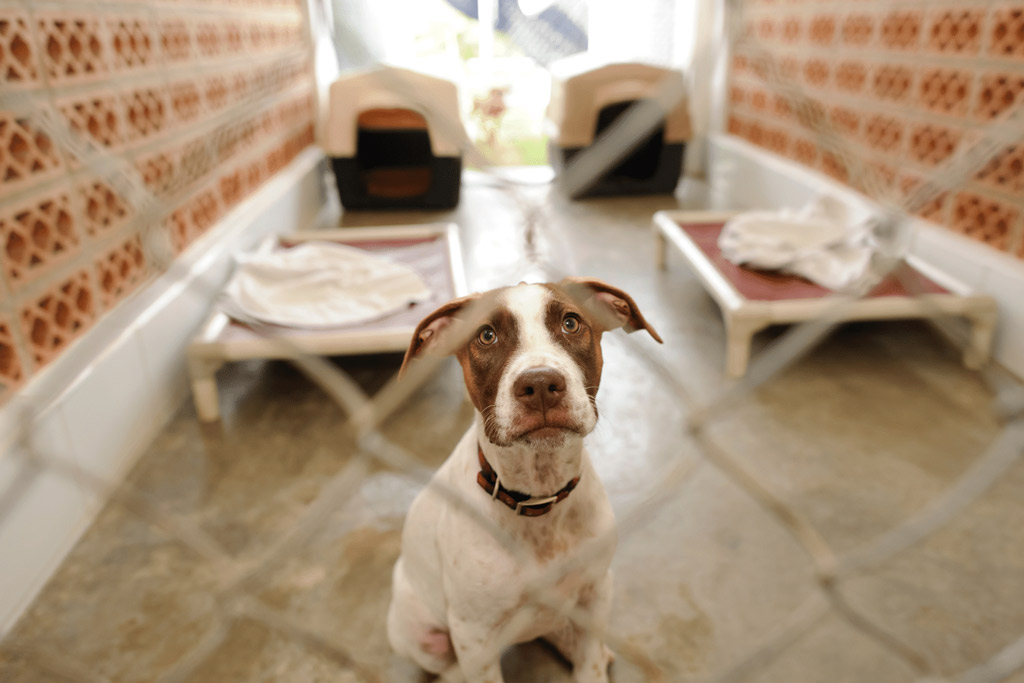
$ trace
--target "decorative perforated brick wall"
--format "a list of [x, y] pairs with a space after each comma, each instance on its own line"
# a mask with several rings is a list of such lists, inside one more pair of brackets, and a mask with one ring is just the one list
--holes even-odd
[[[846, 148], [853, 152], [898, 201], [951, 158], [962, 144], [968, 144], [985, 125], [1015, 106], [1024, 106], [1024, 2], [945, 0], [744, 0], [740, 29], [760, 42], [787, 78], [795, 79], [803, 93], [810, 98], [809, 108], [823, 114]], [[741, 48], [734, 56], [730, 75], [728, 131], [764, 148], [797, 161], [861, 189], [867, 189], [858, 178], [851, 179], [838, 157], [822, 146], [802, 115], [764, 79], [764, 66]], [[967, 183], [916, 210], [919, 215], [1014, 255], [1024, 258], [1024, 145], [1010, 145]]]
[[[147, 244], [161, 232], [179, 254], [313, 141], [314, 87], [303, 0], [137, 0], [121, 3], [89, 3], [73, 0], [8, 3], [0, 0], [0, 402], [169, 262], [151, 257]], [[124, 175], [129, 172], [158, 201], [147, 204], [129, 195]]]

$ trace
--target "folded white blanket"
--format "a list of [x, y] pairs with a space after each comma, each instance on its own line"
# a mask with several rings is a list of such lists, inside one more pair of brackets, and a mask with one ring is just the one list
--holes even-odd
[[238, 269], [227, 286], [221, 302], [222, 309], [233, 317], [298, 328], [326, 328], [356, 325], [384, 317], [413, 303], [427, 300], [431, 293], [421, 277], [409, 267], [363, 250], [328, 242], [307, 242], [295, 247], [239, 257]]
[[800, 275], [828, 289], [843, 290], [859, 282], [867, 275], [874, 249], [871, 227], [873, 216], [856, 216], [845, 206], [833, 200], [823, 199], [799, 210], [784, 210], [776, 212], [751, 212], [742, 214], [727, 222], [720, 235], [718, 243], [724, 257], [733, 263], [769, 270], [779, 270]]

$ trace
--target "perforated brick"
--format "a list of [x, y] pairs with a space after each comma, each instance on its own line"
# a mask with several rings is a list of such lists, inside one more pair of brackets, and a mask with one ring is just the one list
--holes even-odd
[[244, 198], [246, 191], [246, 186], [243, 169], [235, 169], [223, 174], [218, 181], [218, 189], [222, 205], [226, 208], [231, 208]]
[[26, 342], [37, 366], [45, 365], [74, 340], [90, 327], [96, 316], [95, 298], [87, 270], [81, 270], [65, 280], [57, 282], [43, 295], [24, 305], [21, 310], [20, 319]]
[[99, 179], [88, 182], [82, 183], [77, 187], [80, 199], [80, 215], [87, 235], [94, 237], [105, 235], [115, 230], [129, 220], [133, 214], [128, 204], [107, 184]]
[[867, 80], [868, 72], [866, 67], [863, 62], [851, 60], [840, 62], [836, 70], [835, 79], [836, 87], [848, 93], [859, 93], [863, 90]]
[[[278, 145], [269, 152], [266, 157], [266, 163], [268, 174], [273, 175], [280, 171], [287, 165], [288, 161], [287, 152], [283, 145]], [[750, 124], [747, 129], [747, 139], [754, 144], [761, 145], [763, 141], [763, 129], [760, 124], [755, 121]]]
[[221, 209], [217, 194], [214, 190], [208, 189], [199, 193], [190, 203], [188, 208], [190, 220], [198, 235], [204, 233], [213, 226], [221, 215]]
[[989, 120], [995, 118], [1016, 104], [1024, 104], [1024, 75], [1020, 74], [1000, 73], [986, 73], [981, 75], [975, 110], [975, 116], [983, 120]]
[[905, 125], [901, 120], [887, 115], [878, 114], [870, 116], [865, 122], [864, 133], [865, 142], [871, 147], [881, 151], [897, 151], [900, 147], [905, 131]]
[[783, 57], [779, 62], [779, 70], [784, 79], [794, 79], [798, 77], [801, 68], [801, 64], [799, 60], [791, 56]]
[[202, 57], [212, 57], [219, 56], [223, 51], [223, 38], [220, 24], [213, 21], [202, 21], [197, 24], [195, 30], [195, 38], [199, 53]]
[[872, 80], [873, 92], [879, 98], [891, 101], [902, 101], [906, 99], [911, 91], [913, 80], [913, 72], [909, 67], [894, 65], [879, 65], [874, 72]]
[[1011, 229], [1021, 213], [1018, 209], [993, 199], [969, 192], [961, 192], [955, 198], [950, 226], [957, 231], [1001, 250], [1007, 249], [1010, 245]]
[[1019, 195], [1024, 192], [1024, 144], [1020, 144], [1005, 149], [990, 160], [986, 165], [977, 175], [978, 180], [1001, 190], [1007, 193]]
[[797, 100], [793, 103], [795, 116], [800, 124], [811, 130], [816, 130], [826, 120], [827, 114], [827, 110], [824, 104], [820, 100], [809, 98], [805, 98]]
[[0, 401], [4, 400], [21, 384], [25, 377], [23, 364], [20, 358], [12, 333], [10, 322], [7, 318], [0, 318]]
[[221, 214], [221, 209], [216, 189], [210, 188], [198, 193], [181, 207], [173, 212], [165, 222], [165, 229], [168, 231], [171, 243], [176, 252], [180, 253], [200, 236], [214, 225]]
[[888, 48], [898, 50], [912, 50], [920, 47], [923, 18], [922, 12], [916, 11], [892, 11], [885, 15], [881, 22], [880, 32], [882, 45]]
[[[949, 193], [943, 192], [928, 200], [922, 206], [915, 208], [911, 207], [911, 212], [917, 216], [944, 225], [948, 223], [947, 208], [949, 197]], [[922, 176], [912, 173], [905, 173], [899, 178], [898, 185], [901, 200], [905, 201], [920, 187], [923, 181]]]
[[204, 101], [208, 112], [215, 112], [221, 109], [227, 105], [229, 100], [229, 90], [227, 80], [223, 75], [216, 75], [206, 79], [203, 88]]
[[223, 29], [223, 33], [224, 47], [227, 54], [238, 54], [244, 51], [246, 47], [246, 33], [241, 23], [234, 19], [227, 19]]
[[100, 257], [95, 264], [95, 273], [99, 291], [100, 303], [107, 311], [137, 288], [147, 278], [147, 269], [145, 256], [139, 235], [134, 235]]
[[244, 176], [246, 192], [248, 194], [254, 191], [265, 182], [267, 178], [264, 167], [261, 161], [257, 160], [250, 163], [246, 168], [244, 172]]
[[880, 184], [885, 188], [891, 188], [896, 181], [897, 177], [897, 171], [895, 167], [885, 162], [879, 161], [872, 161], [866, 165], [866, 172], [872, 175], [874, 181]]
[[[265, 50], [271, 47], [271, 39], [268, 33], [266, 24], [262, 22], [256, 21], [249, 24], [247, 28], [249, 43], [252, 49], [256, 51], [260, 51]], [[753, 26], [750, 30], [753, 31]]]
[[819, 88], [825, 87], [828, 82], [830, 74], [830, 69], [828, 63], [822, 59], [810, 59], [804, 65], [803, 73], [805, 82], [809, 85]]
[[809, 167], [814, 167], [817, 165], [818, 153], [818, 147], [813, 141], [804, 138], [794, 139], [791, 148], [791, 152], [794, 159], [803, 164]]
[[803, 32], [803, 26], [801, 20], [796, 17], [789, 17], [783, 22], [782, 29], [782, 39], [784, 43], [791, 45], [797, 43], [801, 40]]
[[851, 14], [843, 21], [842, 30], [842, 39], [844, 43], [848, 45], [861, 46], [867, 45], [871, 40], [873, 36], [875, 28], [875, 22], [872, 16], [868, 14]]
[[152, 33], [152, 28], [148, 20], [136, 18], [116, 18], [107, 21], [107, 29], [109, 33], [112, 59], [114, 69], [133, 69], [148, 66], [154, 61], [154, 39]]
[[159, 197], [165, 196], [176, 188], [177, 171], [179, 160], [179, 154], [177, 150], [161, 150], [144, 157], [137, 162], [137, 167], [147, 187]]
[[[764, 142], [765, 130], [764, 126], [756, 120], [751, 120], [746, 127], [745, 136], [748, 141], [755, 145], [762, 146]], [[273, 154], [280, 156], [280, 163], [279, 167], [283, 167], [287, 163], [285, 157], [285, 149], [278, 148]]]
[[835, 129], [840, 134], [852, 137], [859, 135], [861, 120], [861, 115], [857, 112], [844, 106], [834, 106], [830, 111], [829, 116], [831, 124]]
[[164, 58], [169, 62], [181, 62], [189, 59], [192, 54], [192, 38], [189, 25], [182, 19], [169, 19], [161, 21], [158, 31], [160, 45]]
[[[765, 113], [769, 110], [770, 96], [766, 90], [760, 88], [753, 91], [750, 96], [750, 105], [753, 110], [759, 113]], [[288, 122], [282, 117], [280, 121], [281, 124], [285, 124]]]
[[991, 54], [1001, 57], [1019, 57], [1024, 56], [1024, 6], [1002, 7], [994, 11], [991, 18], [990, 43], [989, 50]]
[[172, 212], [165, 222], [164, 225], [175, 253], [180, 253], [190, 244], [197, 234], [191, 224], [186, 209], [182, 208]]
[[214, 168], [215, 160], [209, 147], [207, 136], [200, 137], [185, 144], [177, 160], [174, 181], [179, 188], [188, 187], [208, 174]]
[[72, 132], [105, 147], [112, 148], [120, 147], [126, 138], [119, 99], [114, 94], [105, 92], [97, 92], [90, 96], [65, 102], [58, 105]]
[[730, 115], [727, 122], [727, 131], [731, 134], [742, 137], [745, 137], [745, 124], [743, 120], [734, 115]]
[[847, 169], [838, 156], [832, 152], [823, 149], [820, 159], [821, 170], [827, 175], [841, 182], [846, 183], [849, 177]]
[[33, 178], [41, 178], [50, 176], [62, 169], [63, 165], [52, 140], [26, 118], [16, 118], [9, 113], [0, 111], [0, 186], [11, 185]]
[[836, 18], [832, 15], [819, 15], [813, 17], [810, 21], [808, 31], [808, 36], [811, 43], [820, 46], [828, 46], [833, 43], [836, 33]]
[[38, 18], [38, 38], [41, 42], [43, 51], [41, 55], [45, 69], [52, 80], [61, 81], [99, 75], [109, 71], [106, 46], [103, 41], [99, 19], [93, 16], [55, 15], [44, 15]]
[[790, 142], [790, 138], [788, 133], [782, 129], [771, 127], [767, 127], [764, 134], [763, 146], [773, 152], [784, 156], [788, 150]]
[[968, 54], [975, 54], [979, 51], [981, 42], [983, 13], [979, 10], [962, 9], [952, 9], [939, 12], [935, 12], [932, 16], [927, 39], [929, 49], [941, 53]]
[[180, 81], [171, 84], [169, 88], [170, 105], [175, 117], [179, 123], [188, 123], [196, 119], [201, 111], [202, 103], [199, 87], [192, 81]]
[[23, 14], [5, 11], [4, 16], [0, 16], [0, 81], [8, 87], [33, 84], [39, 79], [33, 40], [28, 21]]
[[129, 139], [136, 140], [143, 139], [160, 134], [168, 127], [168, 107], [165, 101], [165, 89], [142, 89], [132, 91], [124, 96], [122, 102]]
[[747, 92], [743, 87], [734, 84], [730, 88], [730, 102], [733, 106], [742, 108], [747, 99]]
[[774, 94], [772, 100], [772, 113], [775, 118], [782, 120], [791, 120], [793, 117], [793, 112], [792, 107], [788, 99], [784, 96], [780, 94]]
[[62, 192], [54, 195], [40, 197], [0, 213], [0, 256], [9, 283], [16, 289], [24, 284], [50, 272], [80, 250], [80, 229], [76, 224], [68, 193]]
[[234, 100], [239, 101], [248, 96], [250, 92], [250, 82], [247, 70], [240, 70], [231, 75], [230, 82], [231, 95]]
[[967, 71], [952, 69], [930, 69], [921, 74], [918, 91], [919, 95], [919, 103], [921, 107], [935, 112], [957, 116], [964, 116], [968, 112], [970, 101], [972, 74]]
[[912, 159], [930, 166], [939, 164], [954, 154], [963, 136], [960, 131], [951, 128], [929, 124], [922, 124], [914, 127], [911, 132], [910, 137], [909, 155]]

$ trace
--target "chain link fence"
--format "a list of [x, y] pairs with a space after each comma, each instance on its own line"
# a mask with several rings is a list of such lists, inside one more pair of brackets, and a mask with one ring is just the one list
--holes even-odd
[[[746, 377], [712, 395], [696, 395], [687, 377], [658, 350], [628, 338], [620, 342], [641, 368], [678, 401], [683, 452], [667, 455], [659, 481], [617, 518], [620, 537], [627, 538], [648, 523], [668, 503], [682, 496], [697, 472], [710, 467], [726, 477], [803, 549], [813, 569], [813, 593], [786, 620], [717, 671], [693, 679], [712, 681], [746, 681], [799, 644], [827, 618], [837, 618], [905, 663], [919, 681], [957, 680], [966, 683], [1003, 680], [1024, 668], [1024, 632], [993, 655], [952, 677], [939, 673], [931, 659], [887, 627], [886, 622], [858, 600], [849, 586], [949, 524], [1016, 465], [1024, 451], [1024, 393], [1018, 383], [992, 366], [980, 372], [993, 394], [1002, 432], [954, 483], [898, 525], [861, 546], [838, 553], [812, 522], [760, 479], [739, 456], [723, 444], [714, 427], [732, 415], [732, 408], [807, 354], [831, 329], [848, 299], [839, 298], [831, 314], [791, 328], [755, 359]], [[187, 654], [168, 664], [160, 681], [189, 681], [206, 658], [228, 639], [233, 625], [244, 619], [254, 621], [353, 670], [364, 681], [386, 681], [389, 674], [361, 666], [348, 641], [262, 598], [278, 570], [303, 550], [354, 495], [370, 473], [383, 467], [424, 486], [433, 472], [417, 455], [387, 437], [384, 426], [446, 361], [429, 358], [413, 366], [403, 381], [391, 380], [371, 396], [335, 363], [294, 352], [293, 363], [341, 408], [355, 450], [342, 468], [330, 475], [294, 521], [270, 545], [251, 552], [236, 552], [199, 524], [171, 514], [131, 482], [109, 481], [35, 444], [28, 436], [47, 405], [33, 404], [23, 417], [23, 447], [17, 451], [19, 474], [0, 495], [0, 516], [7, 515], [17, 502], [21, 485], [40, 470], [49, 469], [140, 517], [188, 549], [214, 580], [206, 597], [216, 616]], [[240, 144], [230, 121], [243, 111], [284, 102], [289, 97], [276, 86], [287, 79], [268, 72], [260, 86], [217, 118], [204, 145], [194, 149], [165, 194], [154, 195], [135, 168], [69, 130], [59, 117], [37, 116], [40, 127], [120, 192], [151, 227], [142, 236], [150, 262], [169, 265], [174, 253], [161, 226], [177, 194], [215, 160], [222, 147]], [[906, 245], [907, 214], [974, 173], [1008, 142], [1019, 141], [1024, 125], [1024, 107], [1020, 101], [899, 205], [889, 202], [876, 230], [883, 246], [873, 265], [880, 277], [893, 269]], [[864, 192], [885, 201], [886, 191], [796, 84], [782, 75], [773, 58], [752, 36], [735, 36], [732, 49], [755, 63], [769, 89], [786, 98], [822, 147], [834, 153]], [[611, 167], [658, 123], [660, 113], [686, 94], [683, 82], [667, 81], [657, 99], [631, 112], [565, 171], [559, 182], [570, 195]], [[559, 266], [572, 261], [558, 251], [568, 242], [550, 223], [543, 201], [497, 173], [492, 180], [519, 210], [523, 227], [523, 271], [545, 272], [552, 281], [573, 273]], [[596, 539], [574, 555], [537, 567], [502, 529], [479, 517], [475, 520], [529, 568], [527, 593], [534, 604], [560, 611], [583, 627], [599, 629], [585, 614], [565, 608], [553, 587], [559, 576], [588, 561], [606, 539]], [[13, 636], [0, 644], [0, 651], [58, 679], [78, 681], [109, 680], [69, 655]], [[640, 642], [621, 637], [613, 622], [604, 636], [613, 651], [651, 681], [674, 680]], [[34, 116], [42, 109], [31, 94], [0, 95], [0, 107]], [[351, 50], [360, 48], [357, 28], [343, 26], [337, 40]], [[960, 332], [937, 313], [930, 321], [963, 346]], [[520, 625], [513, 620], [490, 641], [500, 649]], [[487, 171], [488, 161], [466, 141], [465, 159]], [[466, 313], [471, 318], [486, 316], [492, 303], [485, 296]], [[472, 515], [456, 490], [440, 489], [450, 504]], [[418, 96], [396, 76], [387, 85], [415, 102]], [[449, 137], [464, 139], [459, 122], [452, 121]], [[253, 327], [272, 338], [273, 329]]]

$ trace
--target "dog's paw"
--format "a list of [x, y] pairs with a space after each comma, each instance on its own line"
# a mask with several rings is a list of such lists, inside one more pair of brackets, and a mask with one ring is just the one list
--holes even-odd
[[609, 666], [615, 661], [616, 657], [613, 651], [606, 645], [603, 646], [606, 666]]
[[448, 631], [435, 628], [431, 628], [423, 633], [420, 637], [418, 642], [421, 650], [427, 654], [440, 659], [444, 659], [448, 657], [452, 654], [452, 643]]

